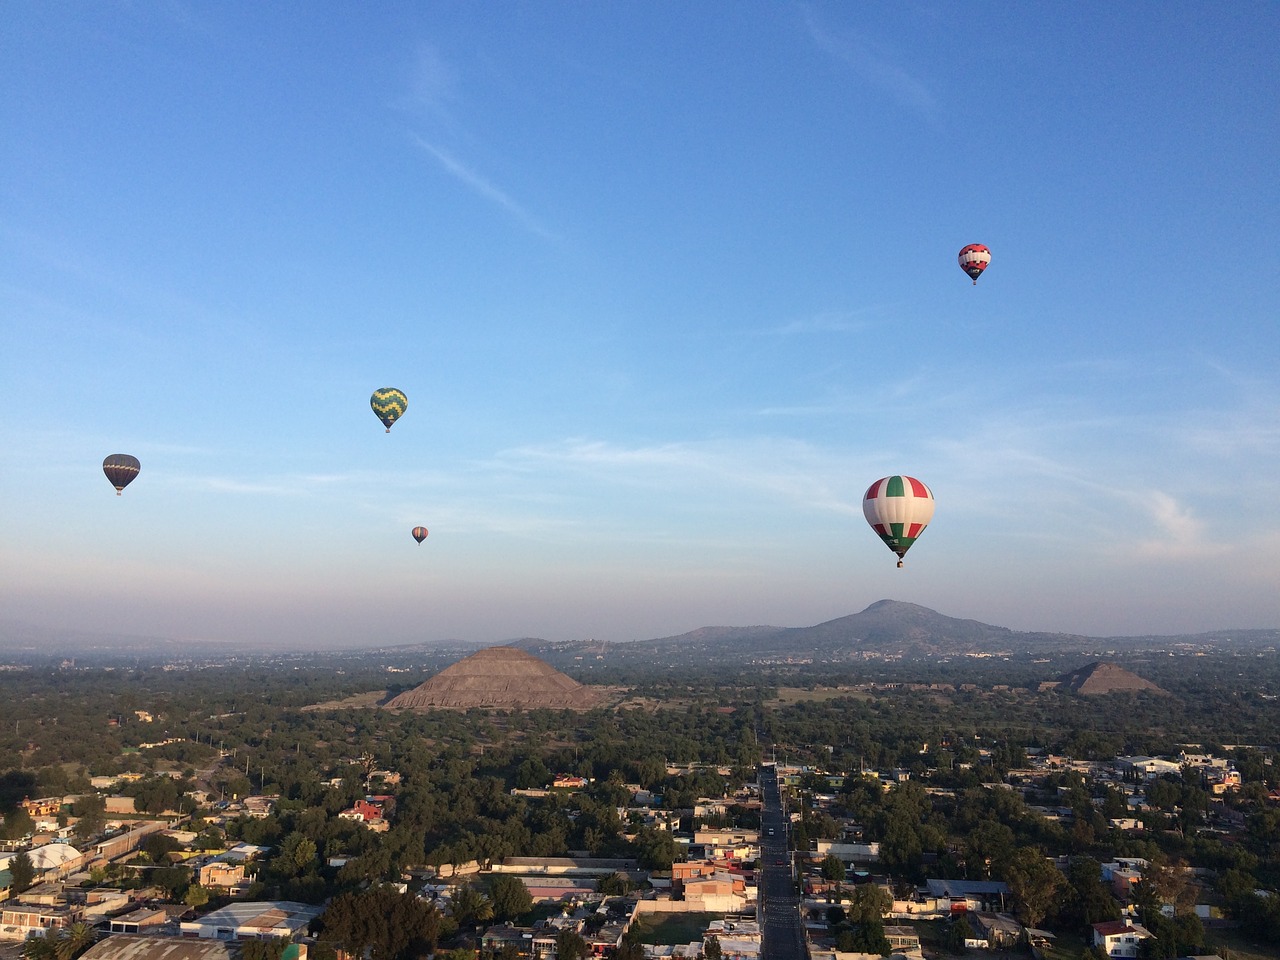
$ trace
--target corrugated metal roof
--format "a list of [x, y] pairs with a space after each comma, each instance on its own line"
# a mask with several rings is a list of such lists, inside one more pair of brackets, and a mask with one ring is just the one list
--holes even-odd
[[81, 960], [239, 960], [240, 953], [238, 945], [233, 942], [208, 939], [193, 939], [123, 935], [111, 935], [93, 946], [82, 956]]

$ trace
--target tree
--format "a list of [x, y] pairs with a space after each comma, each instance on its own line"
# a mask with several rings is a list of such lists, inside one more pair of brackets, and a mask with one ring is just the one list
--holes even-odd
[[850, 898], [850, 904], [846, 911], [849, 921], [860, 925], [878, 923], [883, 924], [883, 918], [892, 908], [892, 899], [889, 893], [877, 884], [864, 884], [855, 887]]
[[169, 853], [181, 850], [181, 845], [175, 838], [162, 833], [152, 833], [145, 837], [140, 844], [141, 851], [157, 864], [167, 861]]
[[877, 953], [883, 956], [887, 956], [893, 951], [884, 933], [884, 926], [881, 919], [876, 920], [857, 924], [852, 930], [852, 943], [851, 952]]
[[514, 919], [528, 913], [532, 907], [532, 897], [524, 883], [518, 877], [502, 874], [493, 878], [489, 890], [493, 915], [499, 921]]
[[8, 867], [11, 876], [13, 891], [19, 893], [30, 887], [34, 879], [35, 871], [31, 860], [26, 851], [21, 851], [10, 860]]
[[821, 862], [820, 871], [824, 880], [837, 883], [843, 882], [846, 877], [846, 870], [843, 862], [835, 854], [827, 854]]
[[222, 833], [217, 827], [209, 825], [197, 837], [193, 844], [196, 849], [204, 851], [224, 849], [224, 837]]
[[556, 954], [557, 960], [581, 960], [590, 955], [590, 948], [583, 937], [576, 931], [571, 929], [561, 929], [556, 936]]
[[645, 827], [638, 833], [636, 841], [639, 864], [646, 869], [662, 871], [670, 870], [677, 856], [677, 844], [669, 831]]
[[72, 808], [74, 815], [78, 818], [73, 827], [73, 832], [77, 838], [83, 840], [88, 839], [101, 831], [105, 823], [105, 802], [102, 797], [96, 794], [90, 794], [77, 798]]
[[5, 814], [3, 827], [0, 831], [0, 838], [15, 840], [30, 836], [34, 833], [35, 826], [33, 820], [27, 810], [21, 807], [16, 807]]
[[1014, 910], [1019, 920], [1028, 926], [1037, 927], [1057, 899], [1059, 891], [1067, 884], [1063, 874], [1045, 858], [1040, 849], [1024, 847], [1015, 852], [1002, 871], [1014, 902]]
[[614, 954], [614, 960], [644, 960], [644, 947], [639, 938], [638, 932], [634, 928], [629, 930], [624, 934], [622, 942]]
[[630, 877], [622, 872], [616, 872], [601, 879], [597, 885], [598, 892], [606, 896], [623, 896], [630, 892], [632, 886]]
[[1147, 788], [1146, 797], [1148, 803], [1168, 813], [1173, 813], [1181, 795], [1177, 782], [1166, 776], [1153, 781]]
[[1008, 860], [1012, 855], [1016, 846], [1016, 839], [1012, 830], [1003, 823], [983, 819], [965, 837], [966, 863], [977, 871], [984, 879], [989, 876], [992, 865]]
[[178, 899], [184, 894], [190, 882], [191, 871], [184, 867], [173, 866], [154, 869], [151, 873], [150, 877], [153, 882], [164, 890], [170, 899]]
[[69, 926], [57, 936], [54, 946], [54, 953], [56, 960], [73, 960], [89, 949], [97, 941], [97, 932], [92, 925], [83, 921], [77, 921]]
[[195, 907], [203, 906], [209, 902], [210, 898], [210, 893], [206, 888], [197, 884], [193, 884], [188, 887], [183, 899], [188, 906]]
[[944, 937], [944, 944], [950, 952], [960, 954], [966, 951], [966, 940], [974, 939], [975, 933], [966, 918], [960, 917], [948, 925]]
[[433, 950], [443, 932], [442, 918], [436, 907], [409, 893], [402, 894], [390, 887], [377, 887], [364, 892], [341, 894], [333, 899], [318, 920], [323, 938], [335, 941], [347, 952], [356, 956], [367, 956], [372, 960], [408, 960]]
[[460, 928], [468, 928], [491, 919], [493, 915], [493, 906], [490, 900], [468, 883], [458, 888], [451, 901], [452, 916]]
[[291, 941], [285, 937], [277, 937], [267, 940], [260, 940], [252, 939], [241, 941], [241, 960], [281, 960], [285, 949]]
[[722, 960], [722, 949], [718, 938], [714, 937], [709, 937], [704, 940], [703, 949], [703, 957], [707, 960]]
[[277, 865], [286, 876], [295, 876], [308, 870], [315, 862], [318, 851], [316, 842], [296, 830], [285, 838]]
[[524, 789], [545, 787], [551, 782], [551, 773], [543, 762], [536, 758], [529, 758], [524, 761], [517, 770], [515, 778], [515, 786]]
[[1067, 871], [1067, 889], [1059, 907], [1059, 919], [1085, 926], [1104, 921], [1118, 919], [1120, 914], [1119, 906], [1101, 880], [1101, 867], [1097, 861], [1087, 856], [1078, 856], [1070, 858]]

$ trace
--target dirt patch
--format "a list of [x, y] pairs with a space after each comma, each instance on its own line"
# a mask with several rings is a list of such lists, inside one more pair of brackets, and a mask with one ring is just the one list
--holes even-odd
[[361, 693], [339, 700], [329, 701], [302, 707], [301, 711], [306, 712], [357, 708], [362, 709], [369, 709], [377, 707], [387, 699], [388, 690], [380, 690]]

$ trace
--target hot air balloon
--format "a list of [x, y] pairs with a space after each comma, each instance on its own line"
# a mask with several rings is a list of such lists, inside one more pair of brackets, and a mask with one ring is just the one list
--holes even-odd
[[902, 474], [883, 478], [872, 484], [864, 496], [863, 509], [866, 520], [885, 543], [899, 558], [897, 565], [901, 569], [905, 554], [923, 532], [930, 521], [934, 511], [934, 498], [928, 487], [917, 479]]
[[958, 256], [959, 265], [972, 280], [975, 286], [978, 278], [989, 265], [991, 258], [990, 250], [982, 244], [970, 244], [962, 248]]
[[404, 414], [407, 408], [407, 398], [405, 394], [396, 388], [387, 387], [375, 390], [371, 396], [370, 403], [374, 413], [379, 418], [386, 428], [388, 434], [392, 425]]
[[122, 454], [114, 454], [105, 458], [103, 462], [103, 471], [107, 478], [115, 487], [118, 496], [122, 494], [123, 490], [138, 474], [140, 470], [140, 463], [138, 459], [130, 455]]
[[412, 534], [413, 538], [420, 544], [428, 535], [428, 529], [422, 526], [413, 527]]

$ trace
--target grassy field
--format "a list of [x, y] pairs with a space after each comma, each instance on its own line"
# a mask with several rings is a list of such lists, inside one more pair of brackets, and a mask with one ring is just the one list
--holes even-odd
[[1226, 960], [1280, 960], [1280, 944], [1264, 944], [1238, 930], [1220, 929], [1209, 929], [1205, 931], [1206, 948]]
[[1052, 941], [1052, 945], [1046, 956], [1046, 960], [1079, 960], [1086, 946], [1083, 937], [1060, 934]]
[[777, 690], [777, 696], [775, 700], [769, 702], [769, 706], [787, 705], [840, 698], [870, 699], [871, 695], [865, 692], [856, 691], [846, 687], [833, 687], [812, 689], [783, 687]]
[[665, 945], [684, 944], [701, 941], [708, 925], [711, 921], [724, 918], [722, 913], [679, 913], [675, 914], [647, 914], [639, 917], [633, 929], [637, 931], [641, 943], [651, 945]]

